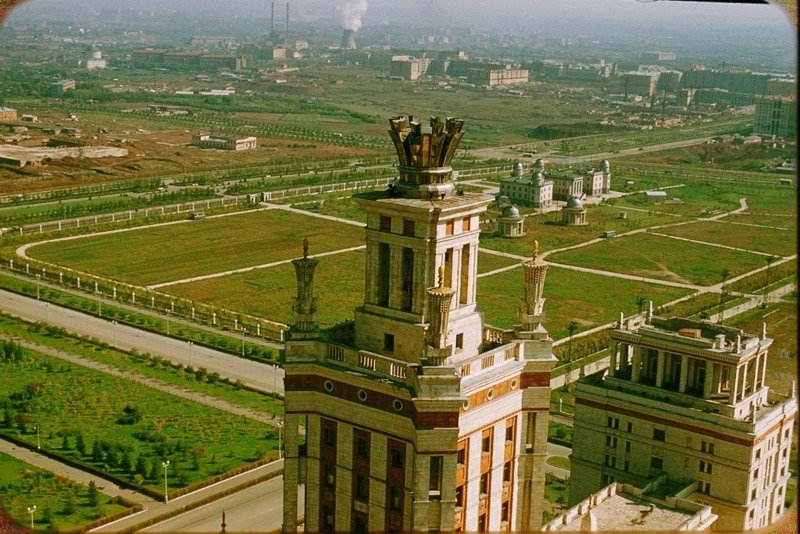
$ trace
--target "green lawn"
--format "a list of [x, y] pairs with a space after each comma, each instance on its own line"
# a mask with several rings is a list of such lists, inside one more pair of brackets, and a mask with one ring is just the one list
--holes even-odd
[[364, 229], [355, 226], [301, 215], [280, 210], [266, 210], [170, 225], [45, 244], [31, 248], [28, 253], [33, 257], [99, 275], [140, 285], [146, 285], [278, 261], [301, 256], [303, 237], [309, 238], [311, 254], [355, 246], [363, 243]]
[[6, 513], [20, 525], [29, 525], [31, 516], [27, 509], [35, 504], [34, 523], [37, 530], [78, 530], [102, 518], [122, 513], [130, 508], [120, 501], [98, 491], [92, 497], [88, 486], [75, 483], [53, 473], [36, 467], [4, 453], [0, 453], [0, 502]]
[[[549, 266], [543, 295], [547, 298], [544, 308], [546, 319], [545, 326], [555, 339], [567, 337], [566, 325], [574, 319], [580, 326], [580, 331], [616, 320], [620, 311], [628, 315], [637, 311], [636, 297], [640, 295], [653, 301], [656, 306], [688, 294], [690, 290], [581, 272]], [[478, 304], [483, 311], [486, 322], [499, 327], [509, 327], [516, 323], [517, 308], [522, 297], [522, 275], [520, 270], [515, 269], [478, 279]]]
[[796, 230], [797, 224], [797, 215], [787, 216], [758, 214], [748, 212], [746, 213], [729, 215], [720, 220], [725, 222], [770, 226], [778, 228], [782, 228], [788, 230]]
[[518, 260], [485, 252], [479, 251], [478, 262], [478, 274], [489, 272], [498, 269], [515, 265], [520, 265], [523, 260]]
[[[296, 277], [293, 264], [285, 264], [279, 266], [168, 287], [170, 293], [216, 306], [239, 311], [288, 324], [293, 323], [292, 299], [296, 294]], [[314, 289], [318, 304], [317, 319], [321, 326], [331, 326], [344, 320], [353, 318], [353, 309], [364, 302], [364, 251], [354, 251], [321, 258], [315, 272]]]
[[108, 472], [159, 491], [163, 482], [161, 464], [162, 460], [170, 460], [169, 486], [174, 489], [191, 485], [265, 457], [278, 446], [275, 430], [261, 423], [186, 400], [131, 382], [86, 369], [64, 361], [24, 349], [18, 350], [4, 343], [4, 356], [0, 362], [4, 379], [0, 386], [0, 401], [3, 411], [0, 431], [15, 433], [32, 445], [36, 443], [35, 425], [39, 425], [42, 447], [89, 462]]
[[546, 459], [546, 462], [551, 465], [560, 468], [568, 470], [570, 469], [570, 463], [569, 458], [561, 456], [551, 456]]
[[721, 222], [708, 222], [704, 221], [661, 229], [657, 230], [662, 233], [707, 242], [714, 243], [783, 256], [787, 256], [795, 253], [797, 249], [796, 244], [797, 233], [795, 228], [788, 230], [781, 230]]
[[608, 240], [577, 249], [554, 254], [547, 258], [554, 262], [623, 273], [638, 276], [699, 285], [710, 285], [720, 282], [720, 271], [724, 268], [728, 269], [733, 277], [764, 265], [763, 257], [759, 255], [688, 242], [643, 233]]
[[[578, 244], [600, 237], [605, 230], [615, 230], [618, 234], [638, 228], [681, 221], [680, 218], [627, 209], [604, 204], [596, 206], [589, 206], [587, 213], [589, 224], [584, 226], [564, 226], [560, 225], [561, 216], [560, 212], [537, 215], [526, 218], [527, 235], [523, 238], [513, 239], [481, 235], [481, 246], [490, 249], [530, 257], [534, 240], [538, 240], [541, 252]], [[626, 219], [618, 218], [621, 212], [626, 212]]]

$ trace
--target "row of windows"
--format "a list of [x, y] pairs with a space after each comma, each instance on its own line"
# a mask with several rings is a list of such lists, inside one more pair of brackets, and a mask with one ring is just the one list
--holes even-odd
[[[666, 429], [653, 428], [652, 438], [657, 441], [666, 442]], [[701, 452], [713, 455], [714, 453], [714, 443], [709, 441], [701, 440]], [[608, 416], [607, 419], [606, 427], [616, 430], [619, 430], [620, 426], [620, 418]], [[606, 436], [606, 446], [610, 446], [616, 448], [616, 441], [611, 442], [610, 436]], [[628, 433], [633, 433], [633, 426], [632, 422], [627, 422], [626, 431]], [[756, 459], [760, 458], [760, 451], [756, 451]], [[687, 437], [687, 447], [692, 439], [688, 438]], [[630, 449], [626, 447], [626, 453]]]
[[[402, 235], [415, 237], [415, 221], [407, 219], [403, 219], [402, 231]], [[389, 216], [381, 215], [379, 221], [379, 230], [385, 232], [392, 232], [392, 218]], [[455, 220], [449, 220], [445, 222], [445, 235], [449, 236], [455, 234]], [[472, 226], [470, 217], [461, 218], [461, 231], [463, 232], [470, 231]]]

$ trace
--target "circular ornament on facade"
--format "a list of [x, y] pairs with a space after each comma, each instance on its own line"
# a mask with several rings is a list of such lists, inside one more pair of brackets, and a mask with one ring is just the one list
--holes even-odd
[[366, 401], [367, 397], [367, 393], [362, 389], [360, 389], [357, 394], [359, 400], [363, 402]]
[[470, 400], [468, 399], [466, 399], [463, 404], [462, 407], [464, 411], [467, 411], [470, 407]]
[[515, 378], [511, 380], [510, 384], [510, 388], [513, 390], [517, 389], [518, 385], [518, 380]]
[[393, 408], [397, 411], [401, 411], [403, 408], [403, 404], [401, 400], [397, 399], [396, 398], [393, 402]]
[[488, 400], [492, 400], [494, 397], [494, 388], [491, 388], [488, 390], [486, 395]]
[[333, 391], [333, 384], [330, 380], [326, 380], [324, 383], [324, 387], [326, 391], [331, 392]]

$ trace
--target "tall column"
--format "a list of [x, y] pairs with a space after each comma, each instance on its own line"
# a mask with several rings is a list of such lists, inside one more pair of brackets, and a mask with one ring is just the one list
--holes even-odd
[[685, 393], [687, 382], [689, 361], [689, 357], [686, 355], [681, 355], [681, 366], [679, 384], [679, 393]]
[[459, 306], [461, 298], [461, 266], [462, 247], [454, 247], [452, 250], [452, 279], [448, 285], [455, 291], [455, 295], [451, 303], [451, 308], [456, 308]]
[[426, 289], [430, 284], [426, 267], [428, 262], [429, 254], [425, 249], [422, 250], [414, 249], [414, 272], [413, 297], [412, 301], [413, 305], [412, 312], [420, 314], [425, 313], [426, 309], [425, 307]]
[[[641, 356], [639, 351], [635, 346], [633, 349], [633, 353], [631, 357], [632, 366], [631, 377], [632, 382], [638, 382], [640, 377], [641, 367]], [[630, 350], [630, 346], [626, 344], [626, 352]]]
[[761, 365], [761, 356], [759, 353], [754, 360], [754, 365], [753, 388], [754, 393], [758, 389], [759, 385], [759, 373]]
[[298, 439], [298, 430], [299, 416], [292, 414], [287, 414], [285, 418], [284, 431], [284, 467], [283, 526], [283, 532], [292, 533], [297, 532], [298, 504], [298, 484], [306, 482], [299, 480]]
[[619, 348], [619, 343], [615, 343], [612, 350], [610, 357], [610, 363], [608, 372], [608, 376], [612, 378], [615, 374], [617, 365], [617, 356]]
[[738, 401], [737, 394], [738, 396], [739, 378], [739, 366], [736, 366], [734, 371], [733, 384], [731, 384], [730, 389], [729, 400], [729, 404], [734, 404]]
[[766, 352], [762, 354], [762, 360], [763, 360], [762, 364], [761, 383], [758, 387], [764, 387], [765, 383], [767, 369], [767, 365], [768, 353], [766, 353]]
[[712, 389], [712, 385], [715, 381], [715, 372], [717, 365], [716, 363], [706, 359], [706, 366], [704, 382], [703, 387], [703, 399], [709, 399], [711, 395]]
[[400, 309], [402, 306], [402, 247], [394, 245], [390, 245], [389, 286], [389, 298], [388, 307], [394, 309]]
[[665, 363], [666, 356], [662, 350], [658, 350], [657, 355], [657, 367], [656, 374], [655, 387], [659, 388], [662, 387]]
[[743, 367], [742, 378], [740, 382], [740, 400], [745, 398], [747, 394], [747, 377], [749, 362], [746, 362]]
[[365, 282], [365, 302], [373, 304], [377, 302], [378, 282], [378, 246], [376, 242], [368, 241], [366, 245], [365, 258], [366, 273]]

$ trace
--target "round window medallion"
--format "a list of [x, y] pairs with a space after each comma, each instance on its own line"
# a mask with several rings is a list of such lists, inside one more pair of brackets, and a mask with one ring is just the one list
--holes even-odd
[[403, 403], [399, 399], [395, 399], [393, 402], [393, 406], [396, 411], [401, 411], [403, 408]]
[[510, 386], [512, 390], [516, 389], [518, 387], [518, 383], [517, 379], [512, 379], [510, 383]]
[[494, 396], [494, 390], [495, 389], [491, 388], [487, 391], [487, 393], [486, 395], [488, 400], [492, 400]]
[[324, 383], [324, 387], [326, 391], [331, 392], [333, 389], [333, 384], [330, 380], [326, 380]]
[[367, 397], [367, 393], [362, 389], [363, 390], [359, 390], [357, 394], [359, 400], [363, 402], [364, 401], [366, 401]]
[[470, 400], [468, 399], [466, 399], [463, 404], [462, 406], [465, 411], [469, 409], [470, 407]]

